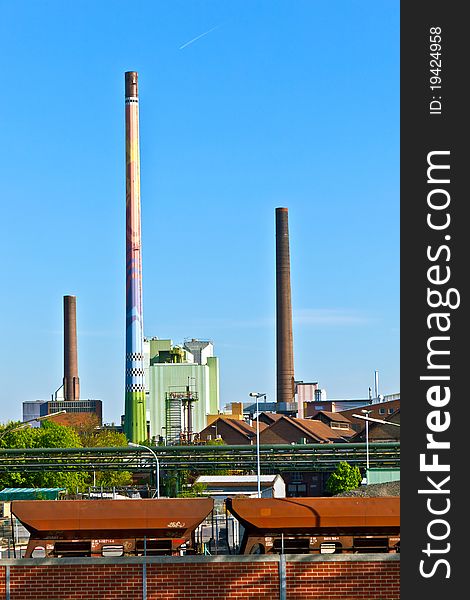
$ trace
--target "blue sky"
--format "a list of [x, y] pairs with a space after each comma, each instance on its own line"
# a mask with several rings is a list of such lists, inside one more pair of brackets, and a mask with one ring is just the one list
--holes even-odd
[[290, 0], [202, 1], [25, 1], [1, 2], [0, 40], [3, 86], [0, 100], [3, 282], [0, 304], [1, 421], [20, 418], [23, 400], [46, 399], [60, 386], [63, 374], [62, 301], [65, 294], [76, 294], [81, 397], [103, 399], [105, 422], [119, 422], [124, 403], [125, 271], [124, 71], [140, 72], [141, 179], [144, 334], [180, 342], [189, 337], [213, 340], [220, 365], [222, 403], [248, 400], [250, 390], [275, 395], [275, 207], [289, 208], [295, 370], [297, 380], [318, 381], [330, 398], [365, 397], [378, 369], [381, 393], [399, 392], [399, 2]]

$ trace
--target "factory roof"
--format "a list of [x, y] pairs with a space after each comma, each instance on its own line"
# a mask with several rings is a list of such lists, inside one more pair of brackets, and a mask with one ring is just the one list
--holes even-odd
[[216, 437], [221, 437], [226, 443], [233, 444], [250, 444], [256, 435], [256, 429], [248, 424], [244, 421], [228, 417], [224, 415], [220, 415], [199, 433], [200, 437], [203, 440], [208, 438], [208, 434], [212, 436], [215, 428]]
[[355, 431], [333, 428], [319, 420], [292, 418], [284, 415], [261, 432], [261, 443], [275, 444], [284, 443], [299, 443], [299, 439], [305, 438], [311, 443], [322, 443], [345, 442]]
[[295, 426], [307, 432], [311, 437], [317, 437], [319, 442], [341, 441], [343, 440], [344, 436], [349, 437], [354, 434], [354, 431], [345, 431], [341, 430], [341, 434], [336, 432], [328, 425], [318, 420], [304, 419], [300, 419], [291, 419]]
[[[259, 415], [260, 424], [263, 422], [269, 425], [280, 419], [283, 415], [279, 413], [268, 412], [266, 411], [262, 411]], [[258, 417], [253, 419], [255, 423]]]
[[[394, 413], [384, 418], [384, 423], [380, 423], [372, 421], [369, 422], [368, 435], [370, 441], [400, 441], [400, 427], [398, 426], [400, 423], [400, 409], [396, 409]], [[365, 441], [365, 425], [364, 428], [353, 436], [349, 441], [357, 442], [361, 442]]]
[[314, 419], [318, 417], [316, 416], [321, 414], [324, 415], [331, 421], [339, 422], [350, 423], [350, 421], [347, 417], [340, 413], [336, 412], [327, 411], [323, 410], [319, 410], [313, 417], [310, 418]]
[[233, 419], [226, 419], [222, 417], [222, 419], [226, 422], [227, 422], [233, 427], [238, 429], [242, 432], [248, 436], [252, 436], [256, 431], [253, 427], [244, 421], [243, 420]]
[[255, 428], [247, 423], [243, 420], [232, 418], [228, 416], [224, 415], [219, 415], [215, 420], [211, 422], [210, 426], [214, 426], [218, 423], [222, 422], [236, 429], [245, 435], [249, 436], [253, 436], [256, 432]]

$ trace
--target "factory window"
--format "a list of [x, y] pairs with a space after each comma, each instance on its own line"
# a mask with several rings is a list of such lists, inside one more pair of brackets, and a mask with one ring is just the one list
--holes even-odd
[[394, 410], [393, 408], [389, 408], [388, 411], [389, 414], [393, 414]]
[[332, 421], [330, 425], [330, 426], [332, 429], [336, 429], [349, 430], [349, 425], [348, 423], [338, 422], [334, 422]]
[[384, 414], [386, 413], [386, 409], [384, 408], [380, 408], [379, 410], [379, 414]]
[[300, 483], [290, 483], [287, 487], [288, 496], [290, 497], [294, 497], [299, 496], [299, 497], [306, 496], [306, 484]]

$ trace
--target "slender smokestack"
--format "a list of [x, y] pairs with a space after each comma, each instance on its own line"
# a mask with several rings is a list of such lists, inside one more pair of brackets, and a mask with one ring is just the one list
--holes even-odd
[[290, 275], [289, 233], [288, 228], [288, 208], [276, 208], [276, 338], [277, 360], [277, 412], [290, 412], [285, 403], [293, 403], [295, 391], [294, 378], [293, 342], [291, 293]]
[[77, 340], [76, 313], [76, 296], [69, 296], [64, 296], [64, 374], [63, 383], [64, 399], [67, 401], [79, 400], [80, 396], [78, 369]]
[[136, 72], [125, 72], [125, 112], [126, 134], [126, 363], [125, 386], [125, 432], [129, 441], [138, 443], [146, 440], [146, 419], [144, 375], [142, 300], [141, 224], [140, 205], [140, 173], [138, 76]]

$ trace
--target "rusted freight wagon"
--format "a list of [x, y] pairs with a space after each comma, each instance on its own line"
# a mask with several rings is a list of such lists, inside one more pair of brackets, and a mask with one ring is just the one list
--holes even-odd
[[194, 553], [193, 534], [198, 525], [209, 515], [213, 508], [213, 500], [209, 498], [185, 499], [71, 500], [53, 501], [41, 500], [12, 502], [11, 511], [31, 534], [25, 557], [117, 556], [148, 555], [178, 555], [181, 547], [185, 544], [187, 553]]
[[240, 546], [240, 554], [271, 553], [336, 553], [399, 552], [400, 536], [400, 497], [376, 497], [370, 498], [356, 497], [318, 498], [251, 499], [243, 498], [227, 499], [226, 504], [229, 511], [239, 522], [244, 530]]

